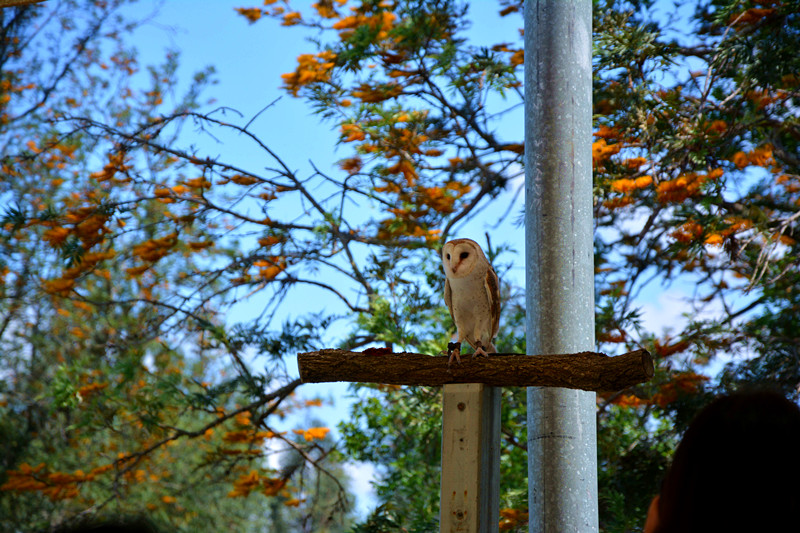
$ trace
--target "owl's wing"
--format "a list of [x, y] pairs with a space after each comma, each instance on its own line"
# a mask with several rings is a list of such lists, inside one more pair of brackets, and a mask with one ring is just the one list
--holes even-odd
[[444, 295], [444, 299], [451, 316], [455, 320], [453, 313], [452, 302], [452, 292], [449, 281], [448, 279], [445, 279]]
[[499, 280], [493, 268], [490, 266], [487, 271], [484, 284], [489, 302], [492, 324], [492, 339], [496, 336], [499, 330], [500, 305], [499, 284]]

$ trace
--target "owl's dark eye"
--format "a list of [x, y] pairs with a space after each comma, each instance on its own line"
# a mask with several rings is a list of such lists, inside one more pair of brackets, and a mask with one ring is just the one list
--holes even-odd
[[446, 259], [449, 261], [451, 257], [449, 253], [447, 254], [446, 255]]
[[462, 260], [466, 259], [469, 255], [469, 252], [462, 252], [460, 255], [460, 259]]

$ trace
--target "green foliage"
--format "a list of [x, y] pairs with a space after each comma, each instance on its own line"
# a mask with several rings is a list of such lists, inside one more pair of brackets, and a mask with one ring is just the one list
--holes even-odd
[[[363, 1], [343, 7], [337, 2], [317, 2], [303, 15], [274, 5], [238, 9], [253, 23], [265, 15], [314, 32], [313, 48], [283, 80], [286, 91], [302, 99], [340, 134], [338, 169], [301, 176], [229, 109], [204, 113], [200, 95], [214, 81], [213, 70], [200, 72], [185, 95], [173, 97], [179, 56], [169, 53], [162, 65], [140, 68], [124, 37], [128, 22], [112, 17], [122, 3], [68, 1], [2, 11], [0, 123], [3, 127], [0, 239], [0, 373], [11, 378], [0, 385], [1, 514], [22, 530], [50, 527], [85, 514], [146, 509], [172, 531], [259, 529], [253, 518], [266, 500], [275, 529], [342, 531], [351, 525], [339, 461], [347, 457], [376, 463], [379, 507], [352, 531], [431, 531], [438, 521], [441, 398], [436, 389], [356, 385], [351, 420], [341, 425], [342, 443], [331, 442], [321, 422], [286, 435], [275, 426], [278, 417], [313, 405], [291, 395], [299, 383], [287, 375], [284, 356], [333, 344], [353, 348], [379, 346], [437, 354], [445, 348], [454, 327], [443, 304], [437, 248], [479, 215], [500, 212], [499, 200], [522, 174], [524, 145], [506, 122], [523, 104], [521, 33], [499, 36], [496, 45], [473, 44], [469, 27], [475, 3], [451, 0]], [[598, 349], [613, 353], [645, 346], [657, 356], [657, 374], [650, 383], [598, 398], [601, 522], [604, 532], [637, 530], [681, 431], [714, 393], [765, 383], [797, 397], [798, 366], [800, 147], [798, 132], [800, 3], [712, 0], [680, 6], [671, 2], [595, 0], [593, 21], [595, 250]], [[502, 504], [504, 530], [524, 530], [526, 508], [526, 398], [523, 390], [503, 392]], [[488, 252], [504, 283], [499, 350], [525, 351], [523, 289], [514, 285], [505, 242]], [[191, 121], [197, 132], [228, 131], [259, 149], [257, 168], [244, 168], [237, 158], [202, 154], [179, 133]], [[641, 297], [657, 285], [667, 291], [689, 286], [686, 321], [653, 325]], [[308, 311], [271, 326], [278, 309], [300, 289], [327, 294], [340, 306], [327, 308], [308, 297]], [[240, 324], [227, 322], [234, 305], [256, 297], [260, 308]], [[277, 468], [265, 458], [276, 446], [292, 452]], [[519, 17], [521, 3], [503, 0], [501, 16]], [[38, 32], [39, 21], [55, 24], [56, 32]]]
[[[370, 386], [362, 385], [355, 388], [354, 392], [357, 396], [352, 413], [354, 421], [363, 420], [367, 425], [366, 429], [356, 422], [345, 422], [339, 425], [346, 454], [356, 460], [373, 462], [382, 466], [376, 488], [381, 506], [368, 521], [375, 525], [395, 522], [412, 531], [429, 531], [438, 528], [438, 494], [441, 458], [441, 390], [423, 387], [409, 388]], [[430, 490], [420, 490], [428, 486]]]
[[[221, 239], [211, 240], [216, 220], [195, 208], [171, 210], [173, 190], [154, 183], [155, 177], [185, 182], [177, 191], [204, 190], [210, 182], [186, 176], [193, 163], [180, 163], [169, 148], [152, 148], [153, 138], [172, 146], [191, 111], [199, 108], [202, 91], [213, 81], [211, 69], [198, 74], [184, 95], [176, 95], [178, 55], [169, 53], [162, 64], [140, 70], [135, 50], [125, 48], [131, 31], [139, 22], [121, 18], [122, 2], [64, 1], [0, 10], [0, 122], [2, 129], [0, 200], [4, 205], [0, 227], [0, 444], [0, 520], [4, 531], [43, 531], [104, 518], [147, 515], [163, 531], [263, 531], [265, 527], [289, 522], [320, 531], [343, 531], [351, 507], [334, 442], [323, 441], [327, 428], [301, 429], [296, 441], [272, 425], [279, 416], [318, 405], [291, 396], [300, 382], [287, 376], [280, 363], [252, 370], [245, 350], [257, 345], [276, 351], [312, 345], [328, 319], [290, 324], [283, 336], [270, 334], [262, 327], [232, 327], [218, 318], [231, 302], [217, 295], [226, 289], [220, 274], [206, 270], [235, 253]], [[279, 470], [269, 466], [272, 453], [295, 458], [291, 468]], [[287, 510], [266, 524], [261, 515], [268, 501]], [[162, 95], [175, 95], [175, 109], [167, 109]], [[204, 252], [217, 243], [219, 255]]]
[[668, 425], [654, 417], [650, 411], [639, 412], [629, 408], [605, 405], [601, 411], [603, 424], [598, 436], [599, 475], [598, 480], [600, 500], [601, 526], [604, 531], [628, 531], [640, 528], [653, 494], [659, 490], [658, 482], [662, 476], [670, 455], [676, 444], [675, 434]]

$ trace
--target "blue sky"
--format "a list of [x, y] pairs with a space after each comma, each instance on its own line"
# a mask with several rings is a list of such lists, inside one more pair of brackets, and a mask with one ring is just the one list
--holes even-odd
[[[154, 1], [142, 0], [129, 8], [135, 16], [145, 16], [157, 10], [157, 15], [135, 34], [134, 44], [140, 52], [139, 61], [142, 66], [160, 62], [167, 49], [177, 49], [181, 52], [179, 79], [189, 81], [194, 73], [213, 64], [218, 82], [203, 94], [216, 100], [205, 112], [218, 105], [236, 109], [243, 117], [230, 113], [225, 118], [242, 125], [258, 114], [250, 128], [301, 177], [311, 174], [310, 160], [323, 171], [332, 168], [337, 160], [350, 156], [349, 147], [337, 150], [338, 127], [328, 122], [321, 122], [303, 100], [292, 97], [281, 89], [281, 74], [294, 71], [298, 54], [313, 52], [316, 46], [306, 41], [310, 31], [300, 28], [281, 27], [278, 21], [266, 18], [252, 24], [235, 12], [235, 8], [258, 6], [260, 1], [219, 0], [201, 2], [185, 0]], [[197, 144], [200, 154], [223, 155], [223, 159], [257, 172], [272, 161], [264, 160], [264, 154], [241, 135], [214, 132], [222, 142], [218, 143], [206, 136], [194, 136], [188, 127], [183, 139], [184, 145]], [[519, 18], [499, 18], [495, 2], [477, 2], [473, 8], [475, 20], [494, 22], [473, 25], [469, 38], [477, 45], [495, 45], [506, 33], [508, 42], [518, 39]], [[483, 234], [488, 231], [495, 246], [504, 242], [521, 252], [524, 246], [523, 228], [512, 225], [521, 207], [520, 202], [502, 227], [494, 228], [498, 213], [487, 213], [465, 223], [457, 236], [471, 236], [480, 242], [484, 241]], [[522, 138], [523, 119], [520, 112], [507, 117], [508, 138]], [[515, 283], [522, 284], [524, 257], [518, 255], [519, 265], [512, 274], [519, 276]], [[338, 306], [336, 298], [317, 294], [323, 305]], [[299, 314], [305, 310], [286, 305], [281, 316]], [[504, 212], [513, 198], [513, 189], [502, 204]], [[313, 3], [307, 0], [291, 4], [296, 8]], [[285, 204], [283, 210], [299, 209], [297, 205]], [[241, 305], [233, 315], [243, 311]], [[296, 301], [309, 301], [299, 296]]]

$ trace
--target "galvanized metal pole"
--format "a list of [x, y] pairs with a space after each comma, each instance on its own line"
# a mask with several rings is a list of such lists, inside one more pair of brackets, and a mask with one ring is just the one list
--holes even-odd
[[[525, 99], [527, 354], [575, 353], [594, 349], [594, 285], [592, 199], [591, 112], [591, 0], [525, 0]], [[595, 393], [561, 388], [529, 388], [528, 393], [529, 531], [539, 533], [598, 531]]]

